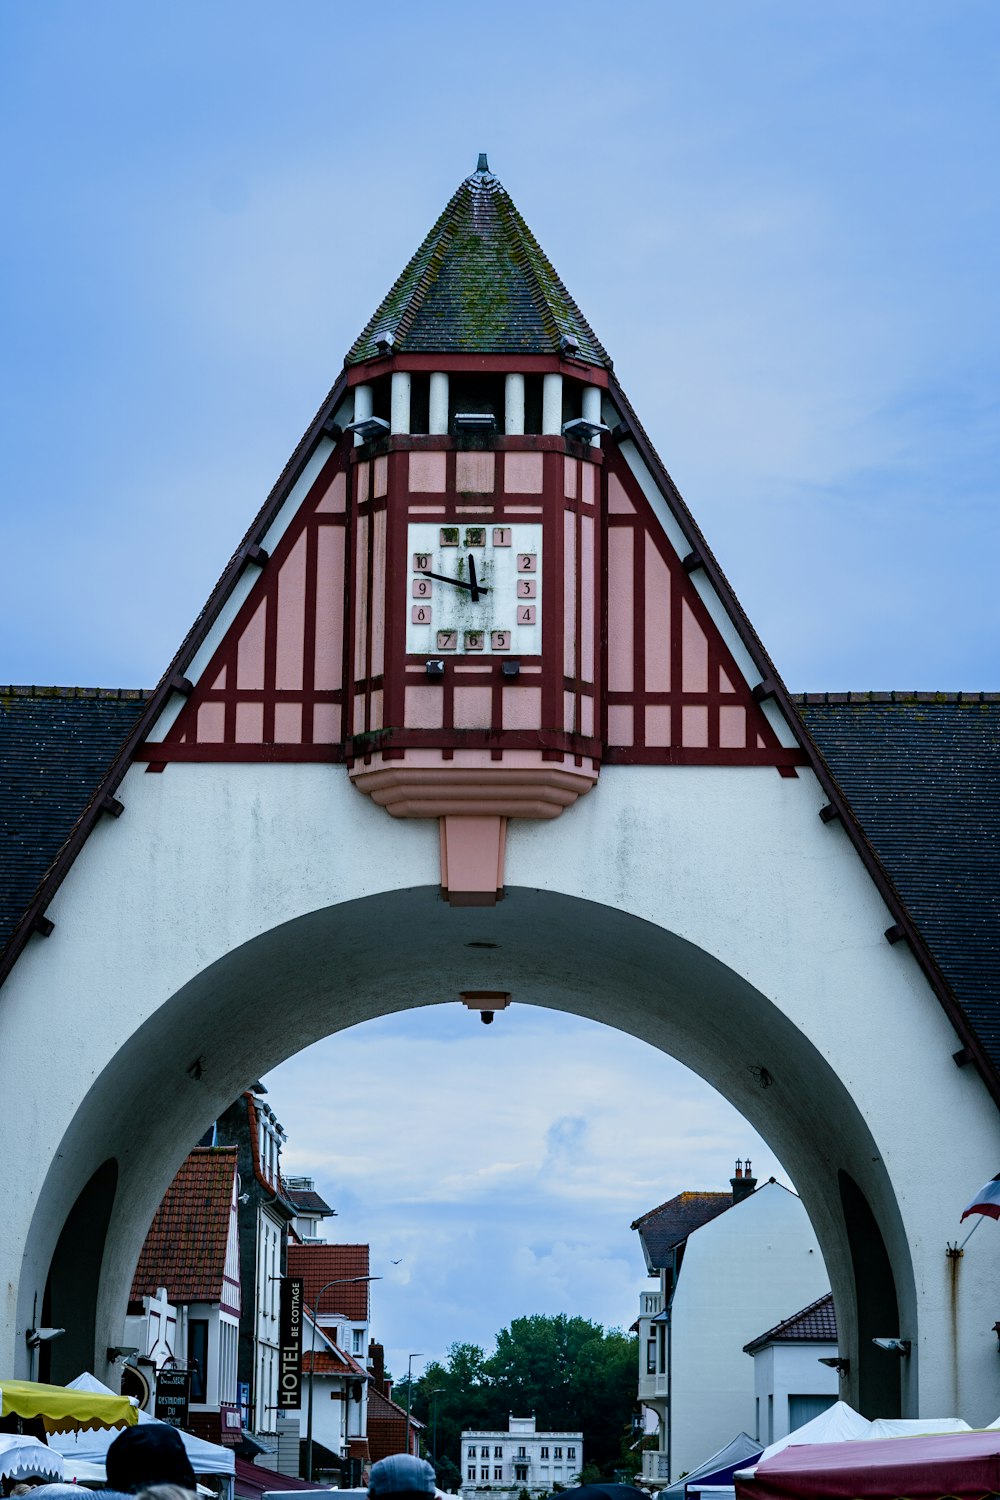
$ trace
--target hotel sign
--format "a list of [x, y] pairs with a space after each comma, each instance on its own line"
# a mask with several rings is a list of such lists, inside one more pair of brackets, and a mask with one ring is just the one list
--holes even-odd
[[279, 1370], [277, 1403], [279, 1410], [296, 1409], [301, 1406], [303, 1304], [303, 1279], [298, 1277], [284, 1277], [281, 1282], [279, 1326]]

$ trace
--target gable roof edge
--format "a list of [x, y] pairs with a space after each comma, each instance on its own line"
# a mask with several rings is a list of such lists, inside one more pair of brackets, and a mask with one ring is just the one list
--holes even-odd
[[135, 751], [159, 717], [174, 689], [174, 680], [184, 674], [247, 565], [249, 549], [265, 534], [316, 448], [323, 425], [332, 415], [347, 389], [346, 365], [314, 416], [160, 680], [150, 696], [143, 711], [37, 887], [36, 892], [0, 954], [0, 984], [1, 988], [35, 929], [36, 920], [43, 915], [103, 812], [103, 803], [114, 794], [129, 767]]
[[1000, 1108], [1000, 1073], [994, 1065], [918, 929], [903, 900], [794, 703], [791, 696], [688, 507], [639, 420], [614, 371], [609, 372], [608, 394], [624, 415], [628, 435], [666, 495], [684, 535], [701, 559], [703, 570], [730, 613], [733, 624], [767, 687], [799, 739], [810, 765], [873, 882], [906, 939], [918, 963], [994, 1101]]

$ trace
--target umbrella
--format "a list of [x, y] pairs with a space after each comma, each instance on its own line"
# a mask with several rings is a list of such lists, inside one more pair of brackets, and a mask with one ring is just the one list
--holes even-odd
[[61, 1455], [50, 1449], [37, 1438], [21, 1434], [5, 1433], [0, 1435], [0, 1475], [17, 1479], [32, 1478], [63, 1479], [63, 1461]]
[[25, 1419], [41, 1418], [47, 1433], [134, 1425], [137, 1420], [137, 1410], [128, 1397], [96, 1393], [34, 1382], [3, 1379], [0, 1383], [0, 1417], [16, 1416]]

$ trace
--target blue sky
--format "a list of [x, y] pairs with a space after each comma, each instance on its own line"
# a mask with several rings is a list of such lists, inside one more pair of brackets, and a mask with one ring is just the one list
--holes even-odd
[[[796, 0], [513, 2], [489, 12], [459, 3], [145, 3], [8, 0], [0, 12], [3, 334], [0, 373], [4, 586], [0, 593], [1, 678], [15, 682], [147, 686], [157, 679], [336, 374], [347, 346], [482, 148], [614, 357], [619, 376], [791, 688], [996, 688], [998, 404], [997, 173], [1000, 10], [994, 0], [844, 0], [826, 8]], [[662, 1148], [647, 1139], [625, 1202], [618, 1163], [565, 1102], [608, 1043], [582, 1022], [510, 1015], [496, 1028], [488, 1074], [501, 1101], [521, 1088], [509, 1039], [525, 1024], [553, 1087], [518, 1114], [518, 1157], [535, 1186], [527, 1197], [499, 1171], [487, 1190], [459, 1163], [453, 1195], [435, 1195], [443, 1146], [421, 1127], [426, 1074], [405, 1095], [408, 1047], [459, 1060], [441, 1116], [449, 1121], [482, 1041], [441, 1013], [376, 1024], [291, 1063], [271, 1079], [297, 1168], [321, 1175], [347, 1235], [415, 1245], [382, 1295], [390, 1348], [443, 1348], [451, 1337], [485, 1337], [516, 1311], [562, 1305], [612, 1321], [632, 1319], [638, 1260], [628, 1220], [677, 1188], [721, 1183], [748, 1132], [674, 1064], [615, 1038], [612, 1098], [640, 1073], [661, 1103]], [[322, 1133], [323, 1077], [344, 1069], [363, 1120], [368, 1070], [392, 1080], [393, 1114], [380, 1181], [391, 1185], [404, 1148], [414, 1194], [400, 1218], [345, 1159], [343, 1118]], [[502, 1166], [497, 1123], [481, 1105], [480, 1158]], [[645, 1103], [613, 1116], [626, 1144], [650, 1119]], [[573, 1157], [573, 1191], [551, 1190], [552, 1164]], [[449, 1245], [448, 1287], [430, 1275]]]

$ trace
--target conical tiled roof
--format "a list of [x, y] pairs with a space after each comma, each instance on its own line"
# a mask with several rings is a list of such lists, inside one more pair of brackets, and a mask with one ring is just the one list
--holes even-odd
[[355, 364], [387, 351], [376, 340], [390, 338], [392, 353], [494, 353], [559, 354], [564, 337], [575, 341], [573, 356], [591, 364], [612, 367], [607, 354], [482, 154], [476, 172], [464, 180], [431, 230], [347, 355], [346, 364]]

